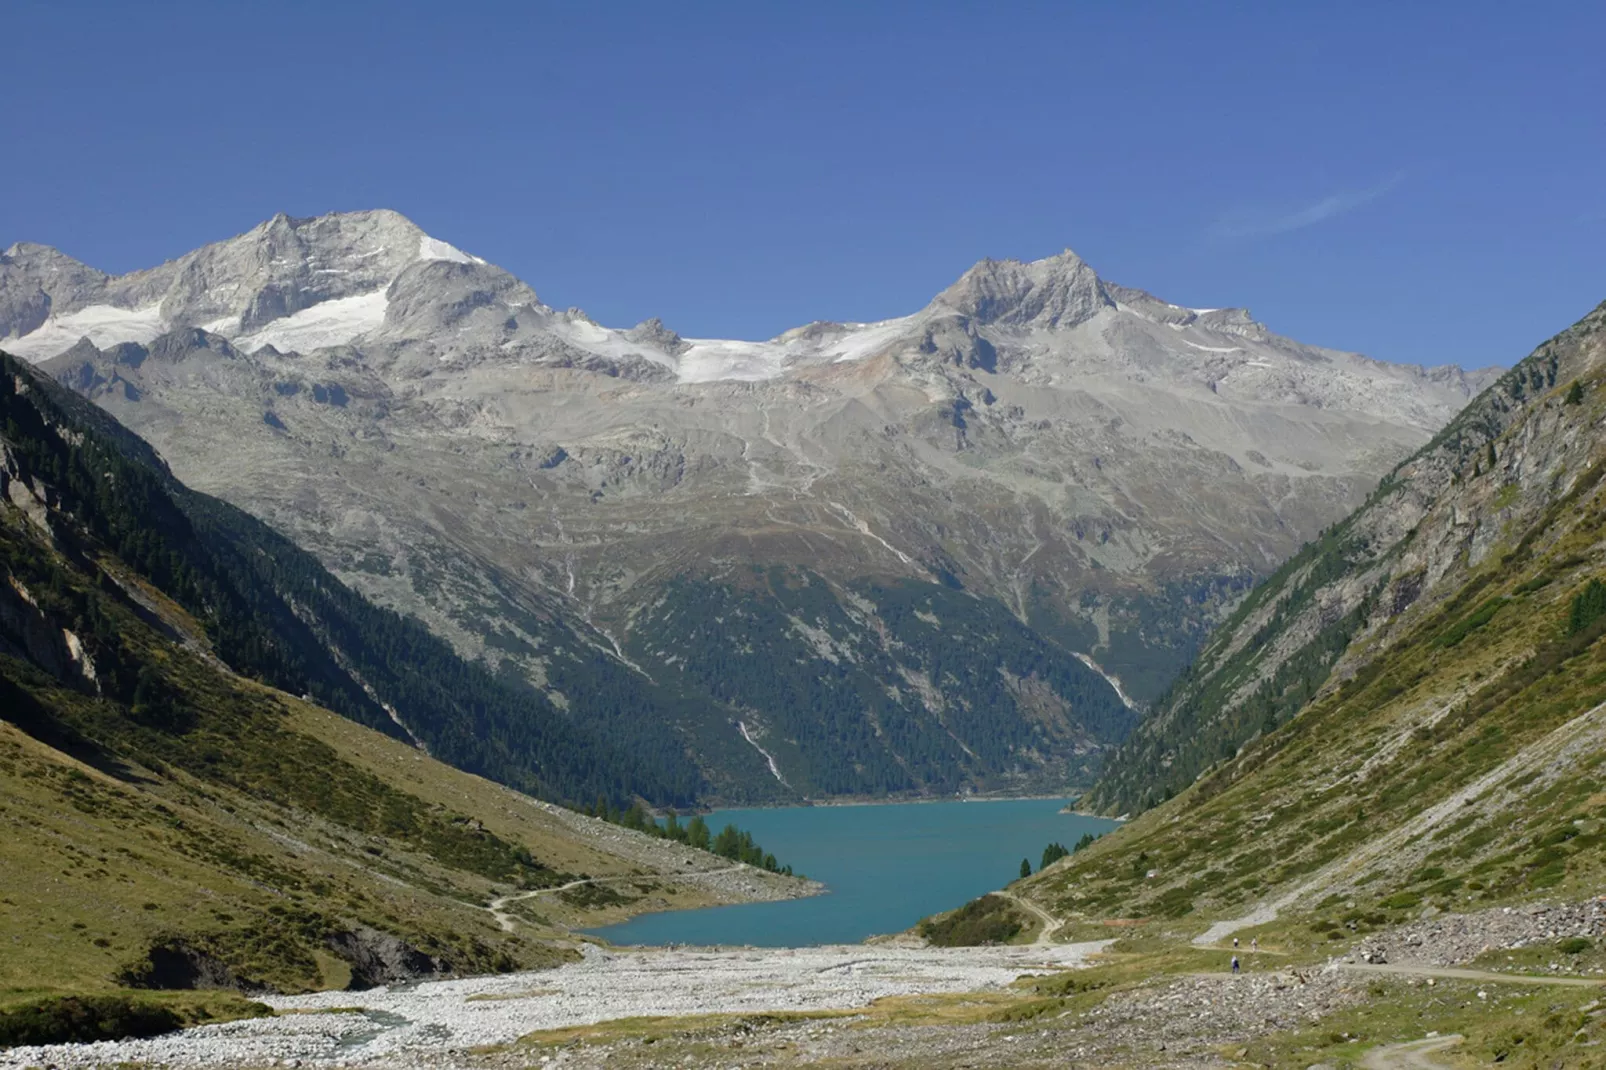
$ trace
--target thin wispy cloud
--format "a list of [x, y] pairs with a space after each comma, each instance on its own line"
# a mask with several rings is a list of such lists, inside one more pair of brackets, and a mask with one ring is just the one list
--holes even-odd
[[1339, 191], [1302, 206], [1243, 206], [1221, 215], [1207, 228], [1207, 236], [1216, 239], [1243, 239], [1278, 235], [1307, 228], [1356, 210], [1385, 196], [1403, 182], [1404, 174], [1397, 174], [1369, 188], [1355, 191]]

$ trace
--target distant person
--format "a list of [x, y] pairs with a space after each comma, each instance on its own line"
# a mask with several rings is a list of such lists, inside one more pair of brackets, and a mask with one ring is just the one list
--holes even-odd
[[1238, 949], [1239, 945], [1239, 938], [1235, 936], [1232, 941], [1234, 949]]
[[1231, 972], [1236, 976], [1240, 971], [1240, 963], [1238, 958], [1235, 954], [1231, 960]]
[[1258, 937], [1256, 937], [1251, 939], [1251, 951], [1258, 951]]

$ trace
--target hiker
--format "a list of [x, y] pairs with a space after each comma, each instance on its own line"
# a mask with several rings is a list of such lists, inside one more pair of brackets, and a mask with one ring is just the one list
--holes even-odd
[[1240, 971], [1240, 965], [1238, 957], [1234, 955], [1231, 960], [1231, 972], [1236, 976]]
[[1258, 951], [1258, 937], [1256, 937], [1251, 939], [1251, 951]]
[[1239, 938], [1235, 936], [1233, 939], [1233, 946], [1235, 950], [1239, 948]]

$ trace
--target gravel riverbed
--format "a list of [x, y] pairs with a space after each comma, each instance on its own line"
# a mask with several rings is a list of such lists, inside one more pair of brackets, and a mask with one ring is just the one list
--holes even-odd
[[212, 1025], [152, 1039], [11, 1049], [0, 1054], [0, 1068], [53, 1067], [65, 1070], [129, 1063], [178, 1067], [297, 1065], [439, 1065], [453, 1053], [477, 1046], [509, 1042], [529, 1032], [635, 1016], [852, 1009], [891, 995], [989, 990], [1002, 987], [1022, 976], [1078, 966], [1109, 941], [1066, 945], [946, 949], [859, 945], [785, 949], [733, 948], [610, 950], [587, 945], [582, 961], [546, 971], [426, 983], [414, 986], [265, 999], [277, 1010], [299, 1012], [271, 1018]]

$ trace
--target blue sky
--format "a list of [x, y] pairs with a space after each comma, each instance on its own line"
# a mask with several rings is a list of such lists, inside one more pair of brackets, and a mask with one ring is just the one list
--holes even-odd
[[281, 210], [297, 215], [380, 206], [402, 210], [431, 233], [514, 271], [556, 306], [578, 305], [611, 326], [658, 316], [687, 336], [765, 337], [812, 319], [871, 320], [912, 312], [981, 257], [1032, 259], [1072, 247], [1108, 278], [1192, 306], [1245, 305], [1274, 329], [1306, 341], [1419, 363], [1509, 364], [1606, 297], [1606, 4], [833, 3], [339, 4], [35, 4], [14, 0], [0, 8], [7, 58], [0, 86], [0, 247], [20, 238], [52, 244], [106, 271], [139, 268], [240, 231]]

